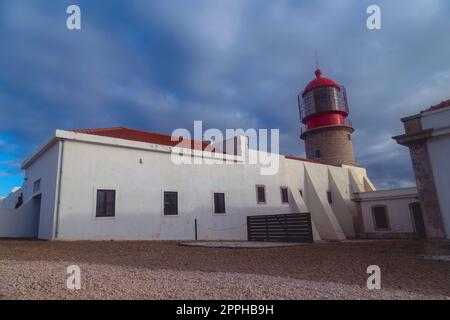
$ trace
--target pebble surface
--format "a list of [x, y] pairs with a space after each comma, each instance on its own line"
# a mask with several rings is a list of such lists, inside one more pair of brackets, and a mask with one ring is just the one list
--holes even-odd
[[[0, 299], [450, 299], [450, 262], [425, 259], [424, 243], [412, 241], [397, 241], [330, 243], [275, 248], [229, 249], [180, 246], [177, 242], [58, 242], [0, 240]], [[67, 290], [67, 266], [76, 264], [81, 268], [81, 290]], [[374, 264], [381, 267], [381, 290], [367, 290], [367, 267]]]

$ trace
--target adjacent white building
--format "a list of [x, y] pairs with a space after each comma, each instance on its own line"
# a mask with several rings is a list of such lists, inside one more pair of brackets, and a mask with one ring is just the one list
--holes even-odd
[[410, 239], [414, 238], [423, 239], [426, 237], [420, 203], [417, 190], [414, 186], [413, 188], [405, 188], [355, 193], [352, 198], [356, 202], [358, 215], [357, 224], [357, 234], [358, 238], [369, 238], [373, 239], [382, 238], [397, 238]]
[[413, 167], [419, 196], [423, 208], [426, 233], [428, 238], [445, 238], [450, 239], [450, 123], [450, 100], [446, 100], [419, 113], [402, 119], [405, 129], [405, 134], [393, 137], [398, 143], [409, 147]]

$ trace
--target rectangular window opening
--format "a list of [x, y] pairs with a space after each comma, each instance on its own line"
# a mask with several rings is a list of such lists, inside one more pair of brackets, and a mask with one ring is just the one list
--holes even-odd
[[217, 214], [224, 214], [226, 213], [225, 206], [225, 194], [223, 193], [214, 193], [214, 213]]
[[115, 190], [97, 190], [96, 216], [97, 217], [114, 217], [115, 215], [115, 202], [116, 194]]
[[386, 206], [382, 206], [378, 205], [379, 206], [373, 206], [372, 208], [375, 224], [375, 229], [378, 230], [389, 230], [389, 223]]
[[174, 215], [178, 215], [178, 194], [177, 192], [173, 192], [165, 191], [164, 194], [164, 215], [172, 216]]
[[288, 188], [286, 187], [281, 187], [281, 200], [283, 204], [289, 203], [288, 190]]
[[260, 204], [264, 204], [266, 203], [265, 186], [256, 186], [257, 196], [257, 203]]
[[35, 193], [40, 192], [41, 188], [41, 179], [39, 179], [35, 181], [33, 185], [33, 193]]
[[329, 204], [332, 204], [333, 202], [332, 195], [331, 191], [327, 191], [327, 199]]

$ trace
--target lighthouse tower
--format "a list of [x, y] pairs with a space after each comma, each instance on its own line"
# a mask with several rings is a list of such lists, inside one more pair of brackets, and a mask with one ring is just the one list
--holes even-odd
[[300, 136], [305, 142], [306, 155], [308, 159], [320, 160], [327, 164], [336, 165], [355, 165], [351, 134], [355, 131], [350, 123], [347, 119], [349, 112], [347, 98], [345, 88], [337, 84], [331, 79], [323, 77], [320, 68], [315, 71], [316, 78], [307, 85], [303, 92], [299, 94], [298, 100], [300, 115], [300, 119], [304, 126]]

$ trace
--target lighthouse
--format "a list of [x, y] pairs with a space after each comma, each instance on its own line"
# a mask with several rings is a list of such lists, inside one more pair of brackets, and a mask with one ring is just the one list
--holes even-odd
[[331, 79], [322, 76], [322, 71], [318, 68], [315, 72], [316, 78], [310, 82], [298, 96], [298, 103], [300, 115], [300, 120], [302, 124], [302, 131], [300, 137], [305, 143], [305, 149], [307, 158], [321, 161], [327, 164], [334, 165], [355, 165], [355, 162], [352, 143], [352, 134], [354, 130], [350, 121], [347, 120], [349, 113], [347, 97], [345, 88]]

